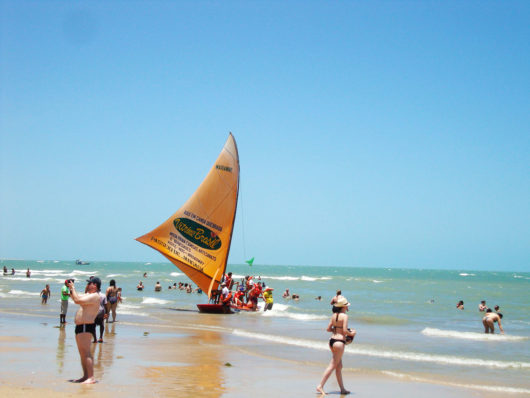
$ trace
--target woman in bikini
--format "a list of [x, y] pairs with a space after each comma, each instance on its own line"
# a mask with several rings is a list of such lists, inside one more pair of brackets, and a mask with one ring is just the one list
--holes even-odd
[[498, 323], [499, 328], [501, 332], [501, 334], [505, 334], [501, 324], [501, 320], [503, 316], [501, 313], [495, 313], [490, 310], [492, 309], [488, 309], [485, 316], [484, 316], [482, 320], [485, 330], [485, 334], [489, 333], [493, 334], [495, 332], [494, 323]]
[[334, 304], [333, 310], [334, 314], [332, 316], [327, 328], [327, 331], [332, 333], [332, 337], [329, 341], [329, 345], [332, 353], [332, 358], [327, 368], [324, 373], [321, 381], [316, 389], [318, 393], [325, 395], [323, 388], [330, 375], [335, 371], [338, 384], [341, 390], [340, 394], [349, 394], [349, 392], [344, 388], [342, 376], [342, 358], [347, 341], [347, 337], [353, 339], [357, 331], [348, 329], [348, 317], [346, 313], [350, 304], [347, 299], [341, 296]]
[[[115, 322], [116, 318], [116, 309], [118, 302], [118, 288], [116, 287], [116, 283], [114, 279], [113, 279], [111, 280], [110, 281], [109, 286], [106, 291], [107, 301], [107, 314], [110, 314], [111, 310], [112, 312], [112, 322]], [[106, 319], [107, 323], [108, 323], [108, 318]]]

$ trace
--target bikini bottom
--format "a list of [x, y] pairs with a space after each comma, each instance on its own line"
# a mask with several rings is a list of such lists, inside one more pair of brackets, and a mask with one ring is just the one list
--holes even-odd
[[344, 344], [345, 344], [347, 343], [343, 340], [339, 339], [330, 338], [329, 343], [330, 348], [332, 348], [333, 344], [336, 342], [340, 342]]

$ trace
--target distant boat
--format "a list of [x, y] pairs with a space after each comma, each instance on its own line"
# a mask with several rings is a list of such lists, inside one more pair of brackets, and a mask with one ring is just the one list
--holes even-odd
[[82, 261], [78, 259], [75, 261], [76, 265], [88, 265], [91, 263], [89, 262]]
[[[200, 289], [206, 293], [209, 299], [215, 298], [226, 268], [231, 242], [237, 204], [239, 187], [239, 158], [235, 140], [231, 132], [215, 163], [202, 183], [182, 207], [162, 224], [150, 232], [136, 239], [158, 251], [188, 276]], [[216, 302], [212, 304], [197, 304], [199, 312], [218, 313], [232, 313], [230, 307]], [[180, 172], [185, 173], [186, 169], [182, 167]]]

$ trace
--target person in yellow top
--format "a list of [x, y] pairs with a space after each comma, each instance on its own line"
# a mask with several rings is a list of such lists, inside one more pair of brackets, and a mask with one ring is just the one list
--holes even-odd
[[273, 306], [273, 300], [272, 291], [275, 289], [268, 287], [267, 287], [263, 293], [263, 299], [265, 300], [265, 304], [264, 311], [271, 310]]

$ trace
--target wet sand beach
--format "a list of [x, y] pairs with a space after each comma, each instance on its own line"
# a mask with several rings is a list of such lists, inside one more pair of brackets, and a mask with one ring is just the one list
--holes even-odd
[[[111, 394], [115, 397], [145, 397], [152, 396], [175, 397], [246, 397], [250, 396], [307, 397], [315, 396], [314, 390], [327, 363], [327, 359], [312, 361], [280, 358], [275, 352], [283, 348], [271, 343], [269, 352], [252, 349], [250, 344], [238, 343], [238, 339], [228, 335], [218, 322], [220, 318], [209, 316], [197, 318], [197, 314], [173, 311], [136, 323], [128, 321], [108, 324], [104, 337], [105, 343], [92, 345], [97, 384], [89, 386], [72, 383], [67, 380], [80, 377], [81, 371], [72, 322], [64, 328], [57, 327], [58, 319], [44, 314], [22, 314], [2, 309], [0, 331], [0, 350], [3, 365], [0, 374], [0, 395], [7, 397], [20, 397], [35, 393], [42, 397], [54, 396], [87, 396], [94, 393]], [[434, 397], [483, 397], [494, 396], [486, 392], [400, 379], [354, 369], [355, 361], [349, 359], [345, 361], [344, 377], [346, 385], [356, 397], [425, 396]], [[332, 396], [340, 396], [338, 386], [332, 376], [325, 389]], [[189, 322], [198, 319], [202, 322], [195, 327]]]

